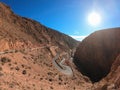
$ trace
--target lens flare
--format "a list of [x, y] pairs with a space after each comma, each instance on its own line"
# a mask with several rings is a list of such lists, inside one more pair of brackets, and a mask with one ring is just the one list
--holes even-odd
[[93, 12], [89, 14], [88, 17], [88, 23], [92, 26], [98, 26], [101, 22], [101, 15], [100, 14], [96, 12]]

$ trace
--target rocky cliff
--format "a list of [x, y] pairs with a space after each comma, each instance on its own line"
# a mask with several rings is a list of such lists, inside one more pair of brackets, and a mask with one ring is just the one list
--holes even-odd
[[81, 42], [77, 48], [77, 50], [74, 57], [74, 62], [79, 69], [81, 73], [82, 72], [85, 75], [91, 78], [92, 81], [94, 82], [98, 81], [104, 77], [109, 73], [111, 66], [117, 56], [120, 52], [120, 28], [113, 28], [109, 29], [97, 31], [88, 36], [88, 37]]
[[98, 82], [97, 82], [92, 86], [94, 86], [94, 90], [120, 90], [120, 55], [118, 55], [114, 61], [110, 70], [109, 74], [104, 78]]

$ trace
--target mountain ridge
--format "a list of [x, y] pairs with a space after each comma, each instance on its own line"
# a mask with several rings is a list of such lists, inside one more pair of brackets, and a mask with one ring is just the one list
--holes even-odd
[[[2, 34], [1, 37], [2, 38], [2, 35], [6, 35], [4, 36], [3, 37], [4, 37], [8, 40], [5, 41], [13, 41], [11, 42], [22, 41], [27, 43], [25, 43], [26, 45], [29, 44], [36, 43], [36, 45], [39, 44], [51, 44], [49, 43], [53, 42], [57, 45], [58, 44], [62, 46], [63, 46], [62, 43], [64, 44], [66, 41], [66, 48], [67, 48], [71, 47], [70, 48], [74, 47], [74, 45], [78, 43], [78, 42], [69, 36], [66, 35], [58, 31], [51, 29], [47, 27], [46, 27], [38, 22], [34, 20], [23, 17], [18, 16], [12, 12], [10, 8], [4, 4], [0, 3], [0, 7], [3, 7], [1, 8], [0, 9], [0, 21], [2, 22], [1, 25], [0, 29], [2, 29], [0, 33]], [[72, 43], [68, 42], [71, 41]], [[59, 43], [58, 41], [59, 39]]]

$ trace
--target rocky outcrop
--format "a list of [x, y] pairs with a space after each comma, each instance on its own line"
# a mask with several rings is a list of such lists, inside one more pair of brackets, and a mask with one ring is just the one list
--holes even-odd
[[110, 71], [108, 75], [104, 78], [98, 82], [97, 81], [94, 85], [94, 89], [92, 90], [120, 90], [120, 53], [116, 58], [113, 63]]
[[120, 52], [120, 28], [111, 28], [113, 29], [109, 29], [97, 31], [93, 33], [81, 42], [78, 47], [75, 54], [74, 58], [74, 62], [81, 72], [85, 75], [90, 77], [92, 81], [98, 81], [102, 78], [106, 76], [109, 72], [112, 64], [114, 61], [116, 57]]
[[110, 72], [106, 78], [105, 79], [107, 82], [108, 80], [110, 84], [114, 84], [114, 89], [115, 89], [119, 90], [120, 88], [120, 55], [118, 55], [118, 56], [112, 65]]

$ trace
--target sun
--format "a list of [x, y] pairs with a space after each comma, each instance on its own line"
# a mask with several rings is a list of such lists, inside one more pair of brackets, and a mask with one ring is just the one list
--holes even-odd
[[101, 22], [101, 15], [100, 14], [96, 12], [93, 12], [89, 14], [88, 17], [88, 23], [92, 26], [98, 26]]

